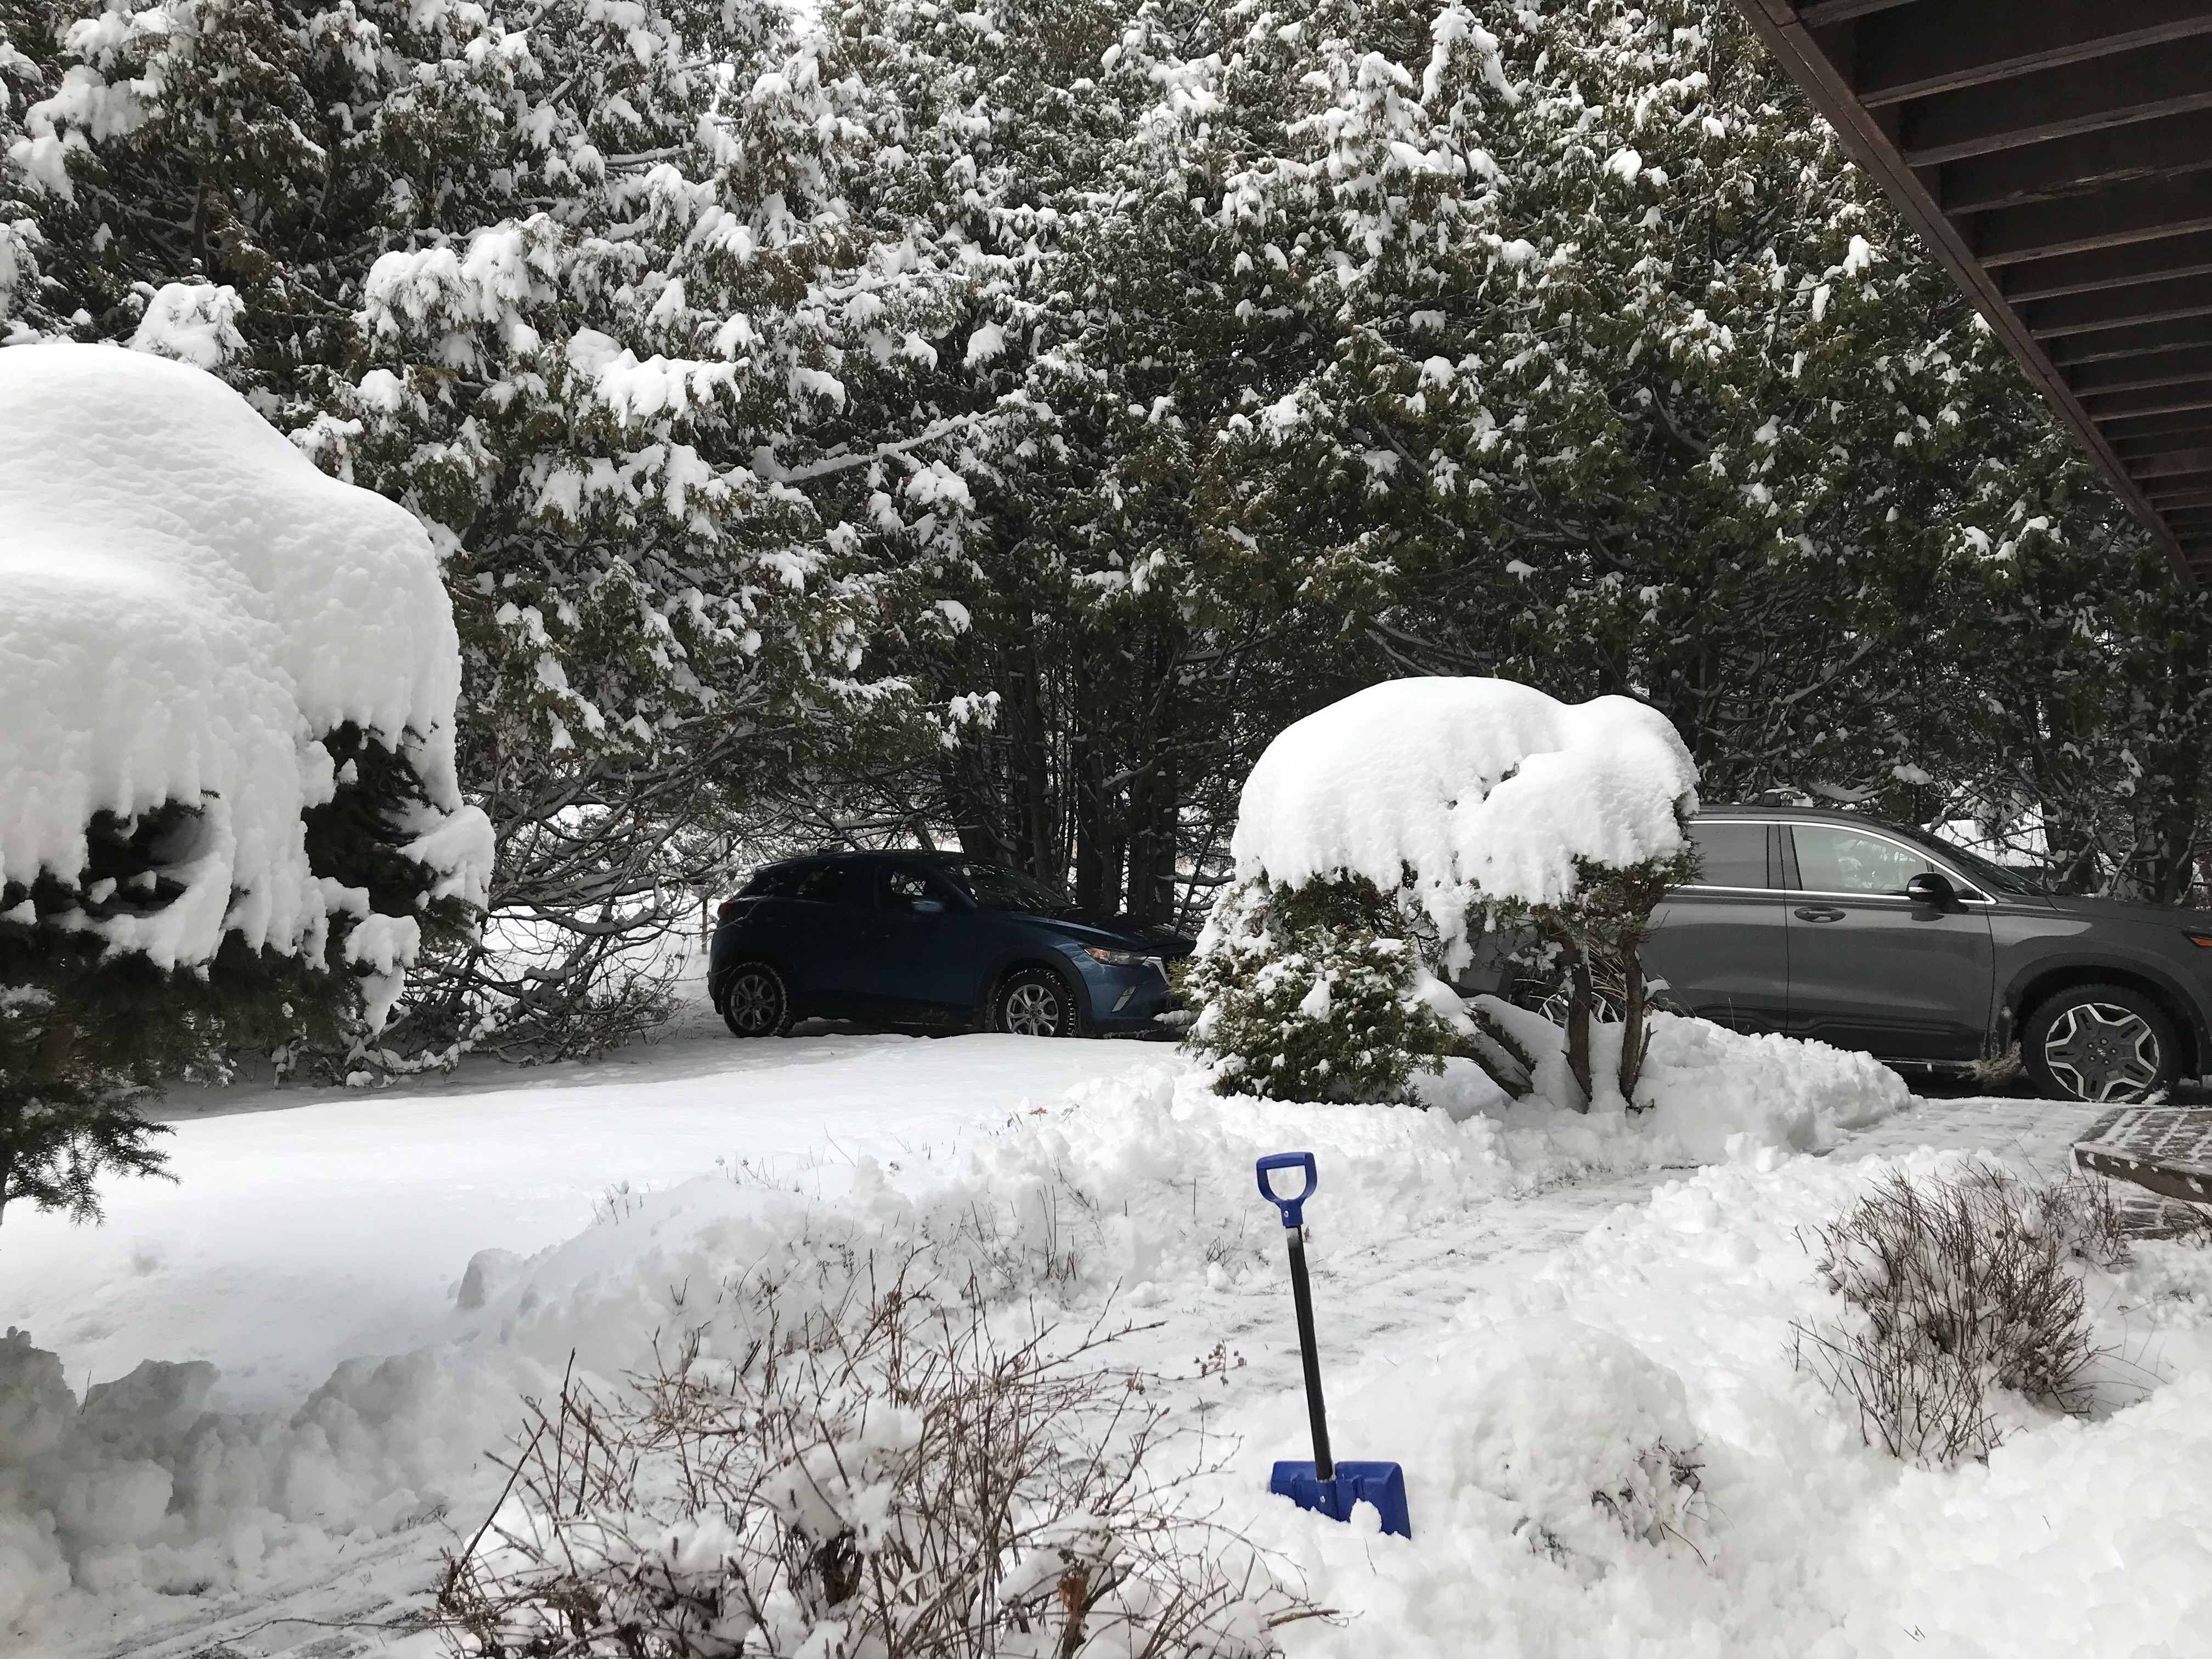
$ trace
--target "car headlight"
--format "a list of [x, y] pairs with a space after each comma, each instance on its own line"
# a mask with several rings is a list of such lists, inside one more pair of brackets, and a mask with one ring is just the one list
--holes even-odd
[[1106, 964], [1122, 967], [1161, 966], [1162, 958], [1144, 953], [1085, 946], [1081, 948], [1092, 958]]

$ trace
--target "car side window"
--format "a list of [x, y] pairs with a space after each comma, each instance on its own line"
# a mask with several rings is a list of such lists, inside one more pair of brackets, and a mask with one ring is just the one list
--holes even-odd
[[867, 868], [844, 861], [822, 864], [806, 872], [793, 896], [800, 899], [848, 908], [868, 908], [872, 899]]
[[893, 912], [913, 912], [921, 900], [935, 899], [942, 905], [943, 894], [935, 889], [928, 875], [919, 870], [891, 866], [882, 868], [878, 882], [877, 902], [879, 908]]
[[1903, 896], [1911, 877], [1936, 870], [1932, 860], [1890, 840], [1841, 827], [1798, 824], [1792, 830], [1801, 889], [1808, 891], [1850, 895]]
[[1691, 824], [1689, 834], [1698, 856], [1698, 872], [1689, 884], [1696, 886], [1745, 889], [1769, 889], [1768, 826], [1762, 823], [1698, 823]]

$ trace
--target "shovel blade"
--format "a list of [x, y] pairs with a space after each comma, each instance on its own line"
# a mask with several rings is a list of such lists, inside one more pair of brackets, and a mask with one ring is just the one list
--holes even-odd
[[1290, 1498], [1298, 1507], [1322, 1514], [1340, 1522], [1349, 1521], [1354, 1504], [1363, 1501], [1372, 1504], [1380, 1515], [1382, 1532], [1411, 1538], [1410, 1521], [1401, 1465], [1385, 1462], [1338, 1462], [1332, 1480], [1319, 1480], [1313, 1462], [1278, 1461], [1273, 1467], [1269, 1492]]

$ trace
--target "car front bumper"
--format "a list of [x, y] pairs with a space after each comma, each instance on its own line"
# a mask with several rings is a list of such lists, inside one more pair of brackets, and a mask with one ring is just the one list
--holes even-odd
[[1170, 989], [1163, 969], [1147, 963], [1127, 967], [1100, 963], [1085, 953], [1070, 953], [1081, 977], [1090, 1002], [1089, 1024], [1100, 1034], [1157, 1030], [1156, 1017], [1179, 1004], [1180, 1000]]

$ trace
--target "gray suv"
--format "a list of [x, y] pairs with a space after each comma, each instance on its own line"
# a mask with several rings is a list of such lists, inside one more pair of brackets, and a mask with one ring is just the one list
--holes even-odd
[[1702, 861], [1699, 879], [1668, 893], [1641, 957], [1675, 1006], [1746, 1032], [1777, 1031], [1871, 1053], [1899, 1067], [1960, 1071], [2006, 1054], [2015, 1042], [2032, 1079], [2045, 1093], [2094, 1101], [2136, 1100], [2206, 1070], [2212, 1059], [2212, 914], [2149, 904], [2051, 894], [2030, 878], [1915, 830], [1843, 811], [1795, 807], [1709, 808], [1691, 829]]

